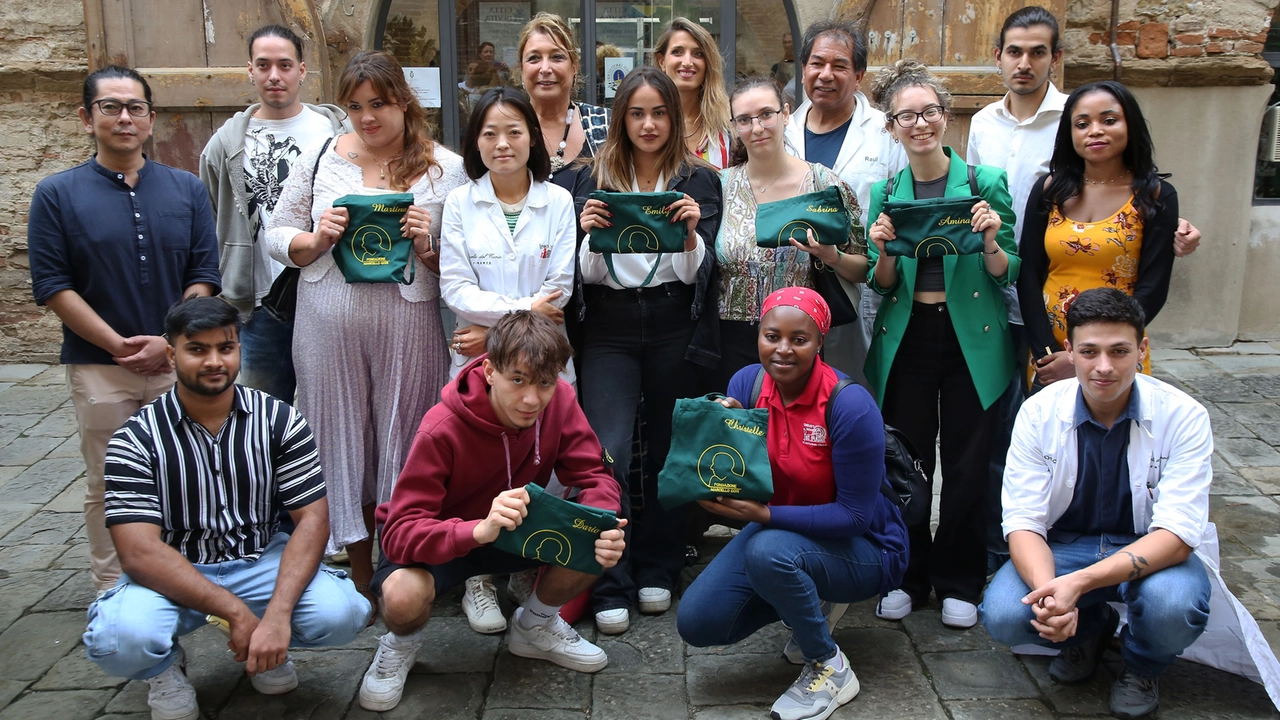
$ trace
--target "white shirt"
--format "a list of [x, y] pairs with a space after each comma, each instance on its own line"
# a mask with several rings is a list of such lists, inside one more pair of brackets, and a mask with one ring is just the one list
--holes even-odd
[[[532, 182], [513, 234], [494, 191], [489, 173], [452, 191], [444, 203], [440, 253], [441, 297], [458, 318], [458, 328], [474, 324], [489, 328], [510, 311], [531, 309], [534, 300], [557, 290], [562, 296], [551, 304], [562, 309], [567, 305], [573, 290], [576, 233], [573, 199], [569, 191], [547, 182]], [[451, 372], [451, 379], [472, 359], [454, 354]], [[571, 361], [561, 377], [572, 383], [575, 377]]]
[[[604, 255], [589, 250], [589, 234], [581, 245], [578, 258], [584, 284], [598, 284], [617, 290], [659, 286], [669, 282], [679, 281], [690, 286], [696, 282], [698, 270], [705, 255], [704, 239], [698, 236], [694, 250], [680, 253], [633, 253], [613, 254], [612, 260], [618, 281], [609, 275]], [[660, 174], [654, 187], [665, 187], [665, 178]], [[632, 192], [640, 192], [638, 182], [632, 177]], [[646, 286], [645, 281], [652, 270], [655, 274]], [[658, 266], [654, 272], [654, 263]]]
[[[1205, 632], [1181, 656], [1265, 683], [1272, 701], [1280, 703], [1280, 665], [1251, 615], [1231, 593], [1220, 576], [1216, 527], [1209, 520], [1209, 491], [1212, 480], [1213, 439], [1207, 410], [1184, 393], [1157, 379], [1138, 374], [1135, 379], [1139, 387], [1139, 419], [1131, 423], [1128, 455], [1134, 528], [1140, 535], [1162, 527], [1191, 547], [1204, 565], [1212, 587], [1209, 618]], [[1075, 429], [1075, 411], [1079, 382], [1072, 379], [1055, 382], [1026, 401], [1017, 417], [1007, 458], [1002, 493], [1004, 535], [1022, 529], [1044, 536], [1070, 505], [1077, 476], [1077, 435]]]

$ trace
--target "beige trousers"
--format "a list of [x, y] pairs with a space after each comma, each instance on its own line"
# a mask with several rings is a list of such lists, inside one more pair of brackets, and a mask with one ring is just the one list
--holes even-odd
[[76, 412], [82, 453], [86, 468], [87, 489], [84, 507], [93, 581], [97, 590], [106, 590], [114, 586], [121, 573], [121, 567], [105, 522], [104, 505], [105, 482], [104, 469], [107, 446], [114, 433], [141, 407], [168, 391], [177, 379], [173, 372], [152, 376], [140, 375], [116, 365], [74, 364], [66, 366], [67, 383]]

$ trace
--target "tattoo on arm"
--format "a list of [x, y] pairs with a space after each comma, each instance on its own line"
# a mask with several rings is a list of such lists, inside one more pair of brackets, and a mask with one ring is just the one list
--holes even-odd
[[1122, 553], [1129, 556], [1132, 564], [1132, 568], [1128, 576], [1128, 580], [1135, 580], [1140, 578], [1149, 567], [1149, 563], [1141, 556], [1137, 556], [1127, 550]]

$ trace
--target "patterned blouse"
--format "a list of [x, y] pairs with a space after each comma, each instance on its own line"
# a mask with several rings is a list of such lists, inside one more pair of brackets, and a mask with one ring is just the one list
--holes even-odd
[[[719, 312], [721, 320], [755, 322], [759, 320], [763, 299], [776, 290], [791, 286], [813, 287], [810, 254], [792, 247], [760, 248], [756, 245], [756, 213], [758, 205], [748, 179], [745, 163], [721, 171], [723, 198], [722, 220], [716, 242], [717, 260], [720, 266], [719, 281]], [[860, 221], [861, 210], [852, 189], [831, 170], [821, 165], [809, 163], [811, 170], [798, 194], [817, 192], [836, 184], [840, 188], [850, 223], [849, 242], [841, 247], [842, 252], [866, 256], [867, 248], [864, 229]]]

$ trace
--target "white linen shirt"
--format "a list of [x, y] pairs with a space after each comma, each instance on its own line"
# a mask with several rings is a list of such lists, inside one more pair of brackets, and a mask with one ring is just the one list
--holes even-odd
[[[558, 290], [562, 296], [551, 303], [562, 310], [567, 305], [573, 290], [576, 233], [573, 198], [567, 190], [547, 182], [532, 182], [513, 235], [493, 189], [489, 172], [479, 179], [452, 190], [444, 204], [440, 252], [441, 294], [448, 307], [458, 316], [458, 328], [475, 324], [489, 328], [508, 312], [531, 309], [534, 300]], [[454, 356], [450, 376], [454, 377], [471, 358]], [[562, 376], [572, 384], [574, 376], [571, 363]]]
[[[1061, 92], [1051, 83], [1046, 83], [1048, 90], [1035, 114], [1021, 122], [1007, 111], [1008, 92], [1000, 101], [987, 105], [974, 115], [971, 121], [967, 147], [967, 161], [972, 165], [983, 164], [1006, 170], [1015, 215], [1014, 236], [1019, 248], [1027, 200], [1034, 183], [1049, 172], [1049, 164], [1054, 150], [1057, 131], [1067, 95]], [[1015, 287], [1004, 288], [1011, 322], [1021, 325], [1023, 321]]]
[[[698, 235], [695, 250], [678, 253], [631, 253], [615, 254], [612, 258], [616, 275], [621, 284], [610, 275], [602, 253], [596, 253], [589, 249], [589, 232], [581, 244], [578, 257], [583, 283], [603, 285], [614, 290], [640, 288], [657, 262], [657, 267], [650, 282], [644, 287], [656, 287], [666, 283], [678, 281], [688, 285], [696, 284], [698, 271], [705, 254], [705, 241]], [[660, 174], [654, 187], [665, 187], [665, 178]], [[638, 184], [633, 176], [631, 192], [640, 192]]]

